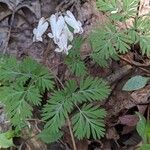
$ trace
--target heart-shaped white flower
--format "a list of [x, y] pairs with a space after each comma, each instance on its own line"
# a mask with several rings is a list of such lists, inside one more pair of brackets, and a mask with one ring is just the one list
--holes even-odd
[[81, 22], [76, 20], [73, 14], [71, 13], [73, 12], [67, 11], [65, 16], [64, 17], [65, 20], [67, 24], [73, 28], [74, 29], [74, 33], [77, 33], [82, 34], [83, 32], [83, 30]]
[[43, 16], [39, 21], [37, 28], [34, 28], [33, 31], [34, 37], [33, 38], [33, 42], [41, 41], [42, 42], [43, 41], [42, 36], [44, 34], [48, 27], [48, 23]]
[[68, 25], [65, 25], [63, 30], [59, 38], [59, 42], [57, 44], [58, 46], [59, 47], [54, 50], [57, 52], [63, 52], [67, 54], [68, 54], [68, 52], [72, 47], [72, 45], [68, 45], [68, 40], [71, 41], [73, 40], [73, 35], [69, 30], [67, 26]]
[[64, 19], [62, 15], [58, 17], [57, 18], [57, 14], [53, 15], [55, 14], [51, 15], [51, 16], [49, 20], [51, 28], [52, 33], [48, 33], [48, 36], [51, 38], [53, 38], [55, 44], [57, 44], [59, 41], [59, 39], [65, 25], [65, 23]]
[[73, 39], [73, 34], [69, 29], [67, 25], [65, 23], [64, 29], [63, 29], [67, 36], [69, 41], [72, 41]]

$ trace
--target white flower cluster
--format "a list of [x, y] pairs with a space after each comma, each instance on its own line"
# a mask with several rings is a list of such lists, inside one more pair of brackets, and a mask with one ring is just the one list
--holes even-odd
[[49, 21], [51, 28], [51, 32], [53, 33], [48, 33], [48, 36], [53, 39], [54, 43], [58, 46], [55, 50], [57, 52], [63, 52], [67, 54], [68, 54], [68, 52], [72, 47], [72, 45], [68, 45], [68, 42], [73, 40], [73, 33], [69, 30], [68, 26], [72, 27], [74, 31], [73, 31], [75, 35], [77, 33], [82, 34], [83, 32], [83, 30], [81, 22], [76, 20], [74, 16], [70, 11], [66, 11], [65, 15], [60, 14], [60, 13], [53, 14], [49, 17], [51, 18], [46, 19], [43, 17], [40, 19], [38, 24], [37, 28], [34, 28], [33, 32], [34, 36], [33, 38], [33, 42], [41, 41], [41, 42], [43, 41], [42, 36], [45, 32], [47, 29], [49, 24], [48, 23]]

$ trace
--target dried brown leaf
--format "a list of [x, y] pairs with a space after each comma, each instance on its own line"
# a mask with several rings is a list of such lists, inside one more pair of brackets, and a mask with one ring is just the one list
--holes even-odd
[[119, 117], [119, 120], [121, 124], [129, 126], [135, 126], [137, 124], [138, 120], [138, 119], [137, 115], [126, 115]]
[[134, 103], [139, 104], [145, 104], [149, 103], [150, 91], [150, 85], [149, 85], [144, 88], [140, 90], [138, 90], [132, 93], [131, 96], [134, 102]]
[[34, 2], [27, 0], [0, 0], [0, 3], [2, 3], [6, 4], [11, 11], [16, 12], [20, 9], [25, 7], [26, 8], [27, 8], [38, 18], [42, 17], [41, 16], [41, 8], [39, 0], [33, 1]]

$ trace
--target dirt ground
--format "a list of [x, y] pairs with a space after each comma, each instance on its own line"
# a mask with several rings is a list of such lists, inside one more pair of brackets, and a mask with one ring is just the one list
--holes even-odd
[[[47, 36], [44, 37], [44, 42], [39, 42], [33, 43], [33, 29], [37, 26], [39, 19], [43, 16], [46, 18], [55, 12], [62, 11], [71, 10], [75, 15], [83, 24], [84, 32], [83, 36], [88, 37], [89, 33], [95, 28], [104, 24], [107, 19], [105, 15], [97, 10], [95, 0], [30, 0], [32, 1], [24, 0], [0, 0], [0, 52], [4, 54], [10, 54], [14, 55], [19, 59], [29, 56], [35, 59], [47, 67], [51, 68], [55, 66], [53, 70], [57, 75], [64, 76], [62, 71], [64, 66], [61, 65], [60, 55], [54, 52], [54, 46], [53, 42], [49, 40]], [[88, 72], [94, 76], [102, 77], [108, 81], [111, 86], [112, 91], [107, 100], [97, 104], [103, 107], [107, 110], [106, 125], [106, 136], [100, 140], [88, 140], [76, 141], [79, 150], [134, 150], [140, 143], [141, 139], [139, 135], [137, 134], [135, 126], [138, 121], [135, 111], [141, 112], [145, 117], [149, 116], [150, 85], [149, 84], [140, 90], [132, 92], [126, 92], [122, 91], [122, 87], [129, 78], [135, 75], [139, 75], [150, 76], [150, 66], [138, 65], [150, 61], [149, 59], [145, 59], [137, 54], [135, 51], [122, 56], [119, 61], [111, 61], [108, 68], [103, 68], [89, 61], [87, 61]], [[67, 132], [62, 140], [52, 144], [45, 144], [35, 136], [27, 140], [29, 131], [24, 130], [21, 138], [15, 138], [14, 143], [20, 147], [19, 150], [67, 150], [71, 149], [72, 145], [69, 134]], [[3, 108], [1, 105], [0, 110], [0, 131], [5, 131], [9, 128], [9, 124], [6, 124], [6, 119], [3, 113]], [[91, 51], [90, 43], [86, 40], [81, 49], [82, 57], [85, 59]], [[141, 0], [140, 13], [142, 14], [150, 12], [150, 7], [149, 0]], [[34, 118], [31, 122], [33, 135], [41, 130], [41, 122]], [[38, 110], [35, 110], [38, 117]]]

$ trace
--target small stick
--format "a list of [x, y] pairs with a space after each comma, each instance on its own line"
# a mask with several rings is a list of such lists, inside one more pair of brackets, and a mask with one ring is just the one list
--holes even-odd
[[122, 60], [127, 62], [132, 65], [139, 67], [149, 67], [150, 66], [150, 62], [146, 64], [142, 64], [138, 62], [131, 60], [127, 60], [129, 59], [124, 58], [121, 56], [119, 56], [120, 60], [121, 58]]
[[150, 74], [150, 71], [142, 67], [146, 67], [150, 66], [150, 63], [146, 64], [141, 64], [134, 61], [131, 61], [126, 59], [121, 56], [119, 56], [120, 58], [121, 59], [126, 62], [130, 64], [130, 65], [134, 65], [135, 66], [140, 68], [138, 69], [140, 69], [149, 74]]

